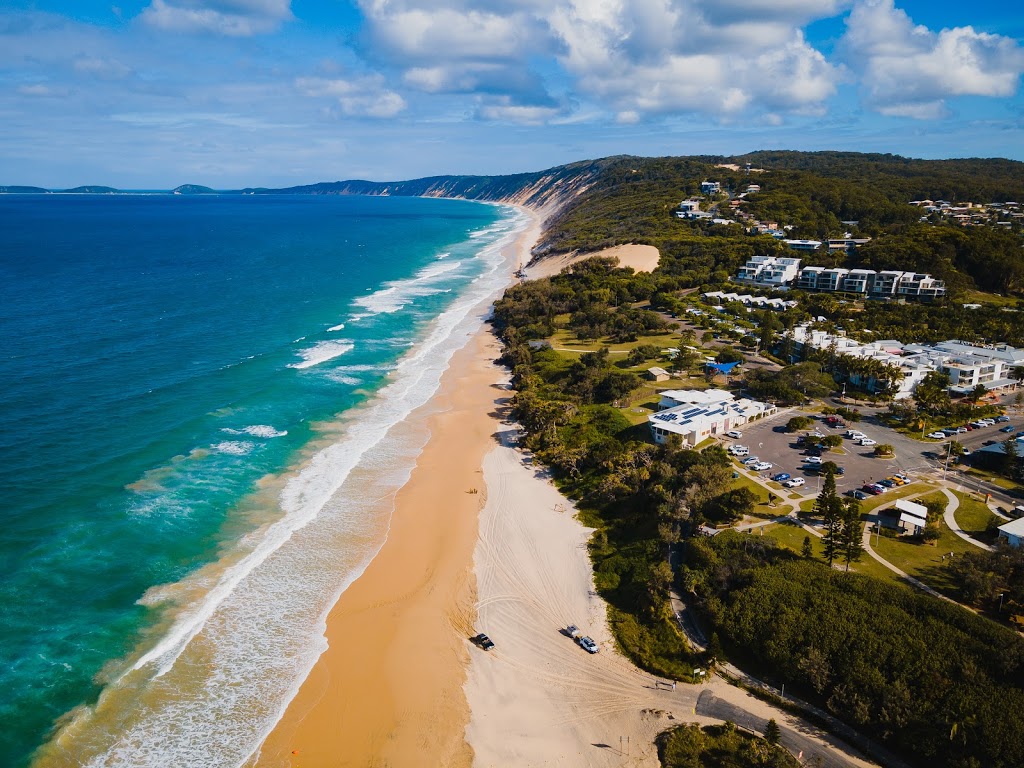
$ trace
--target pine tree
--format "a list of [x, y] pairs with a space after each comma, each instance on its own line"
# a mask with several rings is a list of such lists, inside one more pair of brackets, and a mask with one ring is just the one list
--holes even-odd
[[810, 536], [806, 535], [804, 539], [801, 552], [803, 557], [809, 559], [813, 558], [813, 550]]
[[858, 561], [863, 553], [863, 536], [864, 524], [861, 519], [860, 502], [854, 498], [843, 500], [841, 543], [842, 556], [846, 564], [846, 570], [849, 571], [850, 563]]
[[822, 540], [825, 558], [831, 568], [835, 559], [842, 555], [843, 547], [842, 537], [843, 523], [843, 502], [837, 494], [834, 475], [831, 468], [827, 468], [822, 489], [815, 501], [813, 513], [823, 521], [824, 533]]
[[766, 725], [764, 732], [764, 738], [769, 744], [776, 745], [778, 744], [781, 738], [781, 730], [775, 719], [770, 719]]

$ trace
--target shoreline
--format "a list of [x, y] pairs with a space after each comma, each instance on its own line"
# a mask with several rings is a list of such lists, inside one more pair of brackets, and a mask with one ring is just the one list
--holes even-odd
[[[384, 764], [396, 766], [470, 766], [473, 755], [463, 736], [470, 714], [463, 690], [469, 658], [468, 637], [472, 635], [476, 596], [473, 560], [479, 513], [486, 497], [481, 471], [484, 455], [494, 444], [494, 402], [506, 395], [495, 386], [503, 372], [493, 361], [500, 352], [500, 343], [485, 325], [453, 357], [437, 392], [413, 419], [425, 419], [430, 436], [408, 480], [396, 496], [387, 539], [361, 576], [348, 587], [328, 613], [326, 648], [249, 765], [300, 767]], [[523, 208], [533, 219], [504, 250], [509, 277], [525, 263], [542, 227], [544, 213]]]

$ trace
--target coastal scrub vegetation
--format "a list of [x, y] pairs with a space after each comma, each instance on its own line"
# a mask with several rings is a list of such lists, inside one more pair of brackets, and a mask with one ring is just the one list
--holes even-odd
[[684, 725], [667, 731], [660, 736], [657, 743], [660, 761], [664, 768], [799, 768], [800, 763], [782, 747], [777, 744], [779, 726], [775, 725], [775, 741], [770, 740], [766, 729], [766, 738], [760, 738], [738, 730], [734, 724], [728, 722], [722, 725], [700, 727], [696, 724]]
[[704, 614], [730, 656], [774, 683], [785, 684], [901, 754], [914, 765], [1006, 767], [1024, 765], [1024, 639], [962, 608], [890, 583], [857, 574], [838, 573], [765, 539], [727, 532], [710, 539], [690, 539], [683, 574], [701, 600]]

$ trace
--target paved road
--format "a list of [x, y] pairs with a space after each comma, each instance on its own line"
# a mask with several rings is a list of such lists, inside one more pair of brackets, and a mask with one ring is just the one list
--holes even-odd
[[[781, 744], [795, 756], [799, 756], [802, 765], [820, 768], [855, 768], [854, 764], [832, 749], [824, 747], [818, 742], [779, 722], [781, 734]], [[709, 690], [704, 690], [698, 698], [695, 710], [696, 714], [725, 721], [730, 721], [747, 730], [763, 735], [768, 720], [746, 711], [735, 705], [721, 699]]]

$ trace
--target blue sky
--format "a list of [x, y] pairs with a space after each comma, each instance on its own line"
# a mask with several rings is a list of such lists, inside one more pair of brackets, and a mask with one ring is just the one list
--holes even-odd
[[1024, 8], [1000, 0], [579, 0], [117, 0], [5, 0], [0, 10], [0, 183], [61, 187], [92, 183], [129, 188], [167, 188], [190, 182], [225, 188], [253, 185], [273, 186], [348, 178], [391, 180], [446, 173], [510, 173], [614, 154], [734, 154], [759, 149], [833, 149], [890, 152], [916, 157], [1001, 156], [1024, 160]]

